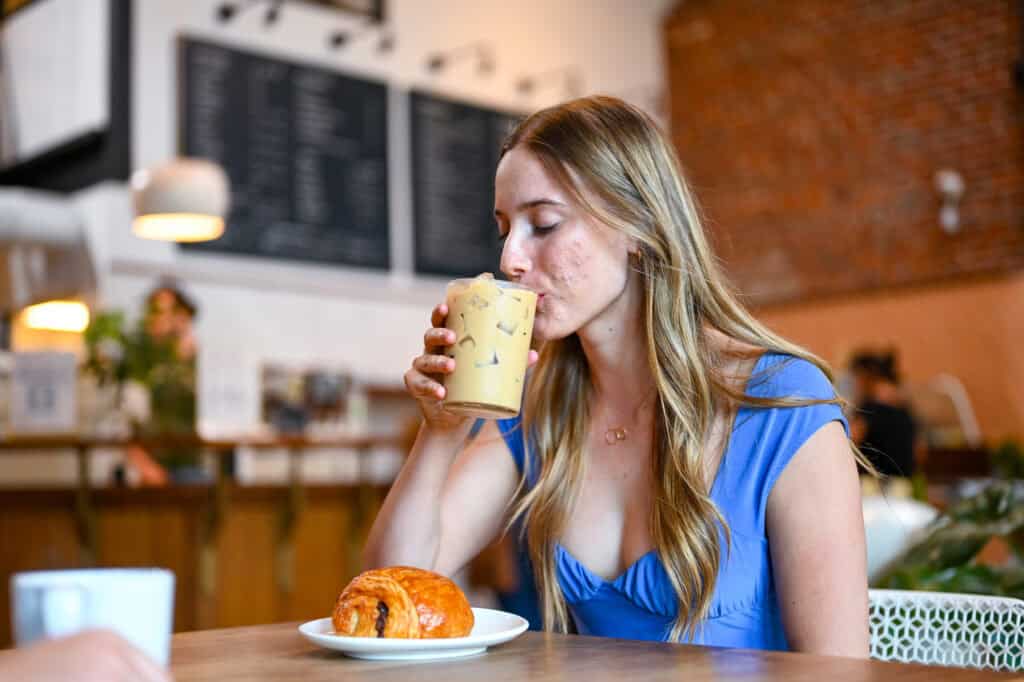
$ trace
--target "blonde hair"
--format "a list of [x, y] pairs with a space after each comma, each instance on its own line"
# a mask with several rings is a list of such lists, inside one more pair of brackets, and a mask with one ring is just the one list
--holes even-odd
[[[740, 405], [767, 407], [842, 402], [839, 398], [820, 401], [746, 396], [717, 367], [723, 358], [707, 341], [706, 328], [759, 349], [796, 356], [817, 365], [832, 381], [832, 372], [820, 358], [772, 333], [747, 312], [730, 289], [706, 239], [696, 205], [673, 148], [647, 114], [616, 98], [596, 96], [571, 101], [533, 114], [514, 128], [502, 148], [502, 156], [516, 146], [531, 152], [589, 215], [633, 239], [641, 251], [633, 266], [642, 274], [645, 340], [656, 389], [653, 470], [653, 506], [649, 520], [654, 547], [678, 597], [679, 613], [668, 635], [671, 642], [693, 635], [709, 610], [719, 568], [720, 532], [728, 539], [728, 527], [709, 495], [703, 452], [716, 412], [732, 417]], [[580, 494], [585, 468], [583, 450], [589, 423], [588, 408], [593, 390], [587, 362], [577, 335], [544, 343], [524, 397], [523, 430], [538, 465], [534, 486], [527, 487], [529, 456], [511, 519], [523, 517], [546, 628], [563, 632], [568, 630], [567, 606], [556, 577], [555, 548]]]

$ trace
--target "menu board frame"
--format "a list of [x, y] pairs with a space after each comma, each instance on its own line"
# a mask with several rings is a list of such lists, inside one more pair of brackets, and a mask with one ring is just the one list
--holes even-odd
[[[471, 276], [487, 270], [498, 275], [501, 246], [493, 215], [493, 181], [502, 143], [511, 126], [525, 117], [524, 113], [491, 108], [424, 89], [413, 89], [408, 92], [408, 107], [412, 180], [414, 271], [416, 275], [451, 277]], [[428, 143], [424, 138], [423, 119], [418, 116], [421, 104], [438, 108], [439, 114], [444, 107], [463, 119], [447, 150], [449, 157], [442, 162], [457, 170], [447, 187], [437, 185], [444, 169], [430, 168], [430, 157], [421, 151]], [[474, 194], [479, 195], [478, 204], [457, 213], [466, 219], [438, 216], [438, 203], [449, 199], [449, 209], [474, 200]], [[467, 119], [470, 124], [484, 127], [484, 135], [474, 135], [466, 127]], [[445, 234], [440, 231], [454, 224], [452, 232]], [[479, 167], [472, 168], [474, 159]]]
[[[390, 89], [386, 82], [347, 73], [336, 69], [182, 33], [177, 39], [178, 81], [178, 120], [177, 143], [180, 154], [206, 157], [223, 165], [232, 183], [232, 205], [222, 239], [178, 246], [187, 252], [240, 255], [386, 271], [392, 268], [391, 250]], [[191, 126], [202, 103], [192, 102], [190, 89], [199, 75], [189, 57], [202, 48], [230, 56], [228, 71], [245, 82], [226, 76], [226, 87], [233, 90], [220, 103], [226, 111], [244, 111], [244, 116], [205, 112], [206, 116], [222, 116], [225, 134], [212, 137], [222, 141], [220, 154], [200, 153]], [[280, 97], [282, 88], [288, 94], [265, 106], [278, 115], [258, 118], [252, 109], [253, 96]], [[269, 71], [264, 91], [249, 86], [257, 69]], [[332, 135], [329, 146], [296, 140], [320, 133]], [[247, 142], [262, 139], [262, 151]], [[247, 101], [243, 104], [233, 103], [241, 92]], [[335, 182], [339, 175], [349, 181], [340, 187]], [[252, 159], [258, 152], [271, 158]]]

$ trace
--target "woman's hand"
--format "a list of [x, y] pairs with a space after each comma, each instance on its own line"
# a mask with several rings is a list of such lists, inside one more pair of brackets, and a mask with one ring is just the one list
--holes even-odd
[[[466, 424], [470, 418], [444, 411], [442, 402], [446, 395], [443, 378], [455, 371], [455, 360], [444, 354], [445, 348], [456, 342], [456, 333], [443, 326], [449, 311], [447, 304], [443, 303], [434, 308], [431, 318], [431, 327], [424, 335], [424, 353], [412, 360], [412, 367], [406, 372], [404, 379], [407, 390], [419, 403], [426, 425], [430, 427], [445, 429], [454, 429]], [[530, 349], [527, 366], [531, 366], [537, 361], [538, 355], [536, 351]]]
[[418, 402], [427, 426], [448, 429], [456, 428], [466, 423], [470, 418], [448, 412], [443, 409], [442, 401], [447, 393], [443, 384], [445, 376], [452, 373], [455, 367], [455, 360], [444, 354], [445, 347], [454, 344], [456, 340], [455, 332], [445, 328], [444, 323], [448, 313], [448, 306], [444, 302], [433, 309], [431, 317], [431, 327], [424, 335], [424, 353], [413, 359], [411, 368], [406, 372], [404, 379], [407, 390]]

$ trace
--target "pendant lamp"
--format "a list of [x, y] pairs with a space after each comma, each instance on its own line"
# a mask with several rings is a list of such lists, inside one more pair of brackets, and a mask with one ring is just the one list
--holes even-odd
[[201, 242], [219, 238], [224, 233], [224, 222], [230, 203], [229, 181], [225, 172], [219, 165], [208, 160], [195, 158], [179, 158], [158, 167], [136, 171], [131, 178], [135, 211], [133, 233], [141, 238], [180, 242]]

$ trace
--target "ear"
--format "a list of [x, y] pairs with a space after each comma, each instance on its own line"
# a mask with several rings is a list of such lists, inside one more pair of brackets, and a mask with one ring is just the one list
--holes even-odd
[[628, 253], [630, 258], [638, 261], [643, 259], [644, 254], [642, 241], [636, 239], [630, 238], [627, 243]]
[[627, 252], [630, 257], [639, 257], [641, 254], [641, 242], [637, 239], [623, 235]]
[[627, 246], [628, 260], [630, 264], [630, 267], [638, 270], [642, 269], [643, 263], [643, 253], [640, 244], [637, 240], [630, 239]]

